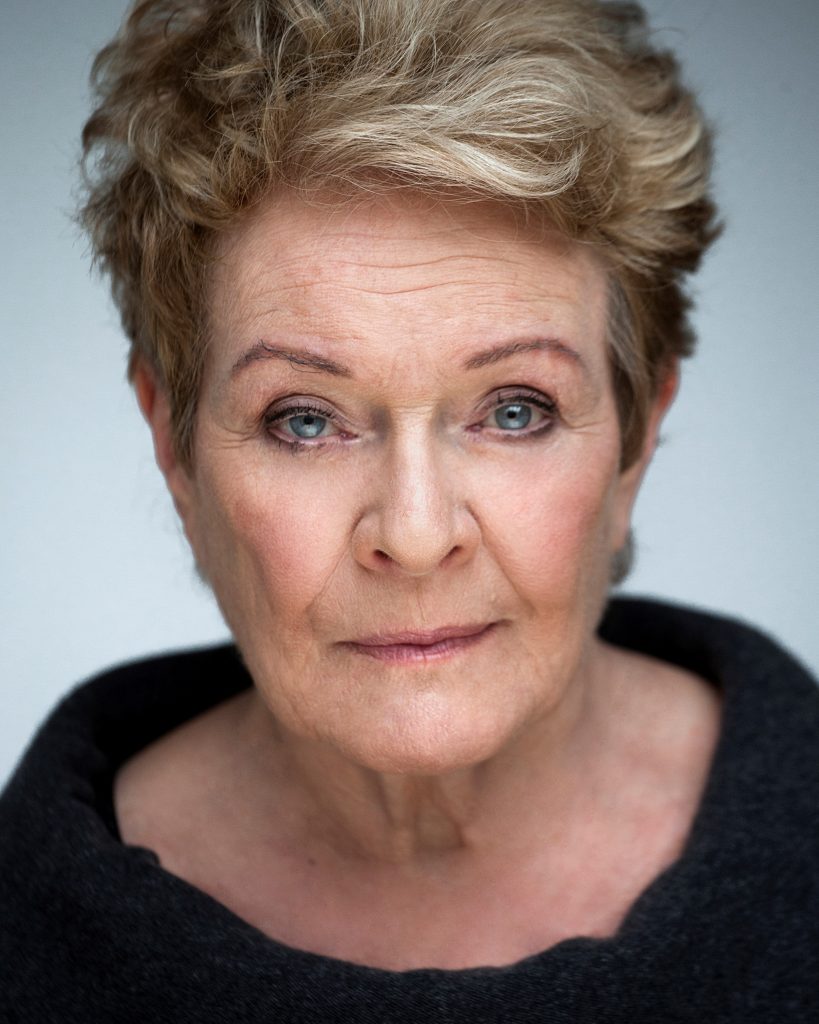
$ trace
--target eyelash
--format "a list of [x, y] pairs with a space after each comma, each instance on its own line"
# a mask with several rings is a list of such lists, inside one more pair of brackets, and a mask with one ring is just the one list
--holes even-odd
[[264, 420], [264, 425], [268, 438], [280, 448], [287, 450], [292, 454], [307, 450], [317, 450], [326, 446], [326, 441], [317, 441], [313, 444], [295, 438], [286, 440], [272, 432], [272, 425], [295, 416], [304, 415], [315, 415], [332, 421], [332, 415], [329, 411], [318, 406], [305, 404], [290, 406], [283, 409], [265, 413]]
[[556, 402], [549, 397], [538, 392], [525, 389], [514, 388], [508, 391], [499, 392], [495, 397], [493, 403], [486, 413], [488, 415], [500, 408], [510, 405], [519, 404], [532, 405], [543, 413], [546, 418], [544, 422], [535, 428], [526, 432], [508, 431], [501, 431], [498, 436], [505, 442], [515, 442], [539, 437], [551, 431], [557, 422], [558, 414], [558, 407]]
[[[558, 415], [557, 402], [538, 392], [522, 390], [515, 390], [509, 393], [499, 393], [485, 415], [489, 415], [496, 410], [505, 406], [517, 404], [533, 405], [548, 417], [546, 421], [533, 430], [525, 432], [501, 432], [504, 443], [536, 438], [548, 433], [553, 429]], [[266, 435], [276, 446], [293, 454], [310, 450], [315, 451], [325, 447], [328, 442], [324, 441], [309, 442], [293, 438], [286, 439], [274, 433], [272, 428], [275, 424], [299, 415], [315, 415], [332, 422], [333, 416], [331, 412], [317, 405], [301, 404], [266, 412], [263, 419]]]

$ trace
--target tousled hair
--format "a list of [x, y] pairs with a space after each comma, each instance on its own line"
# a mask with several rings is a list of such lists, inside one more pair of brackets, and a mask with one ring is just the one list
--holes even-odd
[[610, 272], [609, 344], [625, 467], [639, 455], [651, 399], [672, 364], [693, 349], [685, 281], [718, 231], [709, 194], [710, 140], [705, 123], [670, 54], [652, 48], [643, 13], [636, 4], [569, 0], [138, 0], [116, 38], [96, 58], [92, 77], [98, 102], [83, 131], [86, 196], [80, 215], [100, 267], [108, 273], [131, 345], [130, 370], [147, 361], [168, 393], [177, 454], [192, 465], [194, 423], [205, 355], [208, 270], [219, 233], [278, 188], [295, 188], [307, 195], [336, 190], [413, 188], [456, 201], [487, 198], [543, 217], [568, 236], [594, 245]]

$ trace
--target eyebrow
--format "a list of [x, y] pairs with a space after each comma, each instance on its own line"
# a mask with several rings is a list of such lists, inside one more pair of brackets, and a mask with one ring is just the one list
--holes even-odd
[[284, 360], [294, 365], [313, 369], [337, 376], [352, 377], [353, 373], [350, 369], [337, 362], [304, 349], [294, 349], [283, 346], [270, 344], [261, 338], [249, 349], [241, 355], [231, 369], [231, 378], [247, 366], [257, 361], [271, 358]]
[[523, 352], [534, 351], [547, 351], [568, 357], [579, 365], [585, 368], [580, 354], [574, 349], [557, 339], [546, 338], [527, 341], [519, 341], [497, 345], [481, 351], [469, 357], [463, 365], [465, 369], [473, 369], [489, 365]]
[[[241, 355], [231, 369], [232, 378], [247, 366], [255, 362], [272, 358], [284, 360], [295, 366], [303, 367], [341, 377], [353, 378], [354, 374], [349, 367], [305, 349], [295, 349], [270, 343], [261, 339]], [[528, 341], [516, 341], [493, 346], [472, 355], [462, 364], [464, 369], [475, 369], [494, 364], [511, 356], [530, 351], [546, 351], [567, 357], [585, 369], [582, 358], [576, 350], [556, 339], [547, 338]]]

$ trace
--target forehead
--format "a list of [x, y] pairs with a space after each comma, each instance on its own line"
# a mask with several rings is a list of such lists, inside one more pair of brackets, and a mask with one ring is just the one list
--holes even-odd
[[567, 239], [541, 221], [524, 221], [520, 215], [497, 203], [442, 201], [411, 192], [349, 199], [340, 204], [321, 199], [309, 202], [290, 191], [268, 199], [222, 237], [210, 286], [211, 319], [220, 343], [232, 349], [264, 336], [269, 329], [292, 331], [350, 354], [349, 346], [388, 340], [395, 348], [440, 351], [443, 343], [468, 357], [470, 349], [519, 333], [543, 332], [566, 337], [587, 348], [591, 362], [604, 333], [607, 279], [601, 261], [590, 248]]

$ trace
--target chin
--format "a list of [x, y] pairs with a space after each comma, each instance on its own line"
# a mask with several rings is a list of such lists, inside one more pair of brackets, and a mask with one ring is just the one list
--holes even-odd
[[484, 710], [473, 714], [446, 706], [446, 702], [420, 699], [412, 703], [416, 706], [384, 718], [380, 723], [371, 723], [357, 736], [347, 736], [335, 744], [347, 758], [364, 767], [384, 774], [437, 776], [472, 767], [489, 760], [500, 752], [510, 740], [514, 731], [504, 714], [502, 721], [489, 719]]

